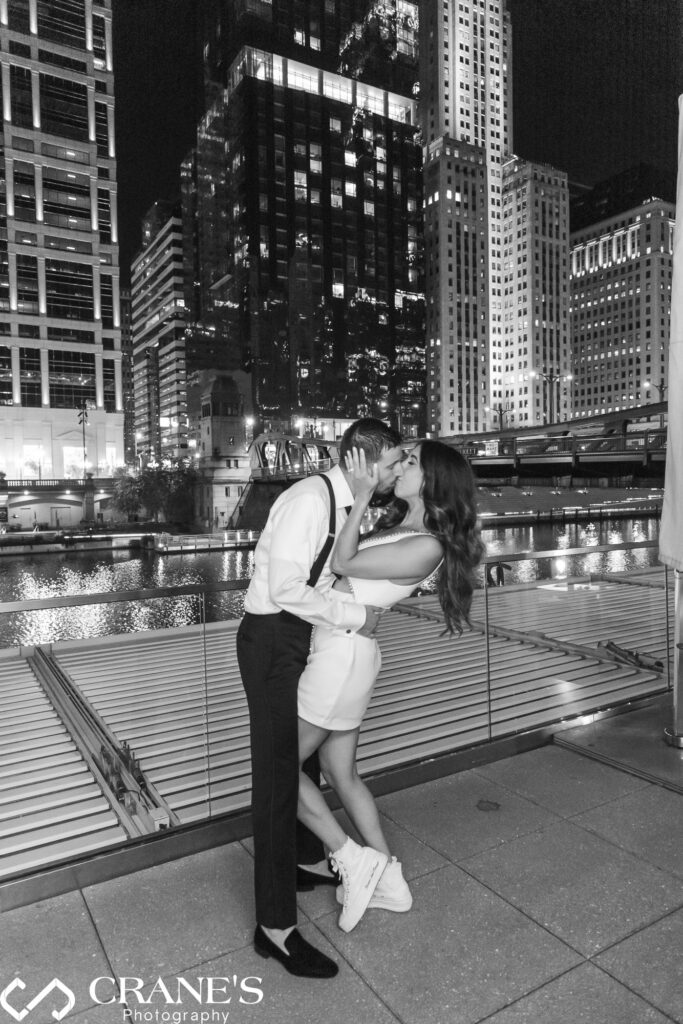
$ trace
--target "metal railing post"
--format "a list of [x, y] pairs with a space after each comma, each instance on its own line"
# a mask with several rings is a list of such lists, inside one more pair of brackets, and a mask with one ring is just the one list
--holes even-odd
[[485, 569], [484, 574], [484, 599], [485, 621], [485, 649], [486, 663], [487, 697], [488, 733], [489, 742], [492, 738], [493, 733], [492, 724], [492, 707], [491, 684], [491, 669], [490, 646], [489, 621], [488, 585], [487, 573]]

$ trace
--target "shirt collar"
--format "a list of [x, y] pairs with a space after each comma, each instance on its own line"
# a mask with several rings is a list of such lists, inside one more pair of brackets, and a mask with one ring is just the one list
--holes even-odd
[[353, 504], [354, 498], [346, 478], [338, 464], [326, 473], [332, 485], [335, 499], [336, 508], [344, 508]]

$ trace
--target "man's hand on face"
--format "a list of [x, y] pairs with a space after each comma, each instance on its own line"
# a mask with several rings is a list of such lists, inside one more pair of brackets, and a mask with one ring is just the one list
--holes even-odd
[[364, 625], [357, 631], [358, 635], [369, 637], [374, 637], [375, 633], [380, 621], [382, 615], [385, 609], [368, 605], [366, 608], [366, 619]]

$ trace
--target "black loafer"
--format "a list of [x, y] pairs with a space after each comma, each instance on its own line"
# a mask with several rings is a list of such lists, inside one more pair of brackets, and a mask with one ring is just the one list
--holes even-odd
[[337, 975], [339, 969], [336, 963], [305, 940], [295, 928], [284, 942], [289, 955], [281, 950], [263, 931], [257, 924], [254, 936], [254, 946], [257, 953], [266, 959], [271, 956], [280, 961], [287, 971], [292, 975], [315, 978], [331, 978]]
[[297, 866], [296, 887], [297, 891], [312, 891], [315, 886], [322, 885], [336, 886], [340, 884], [340, 876], [335, 872], [328, 875], [324, 875], [313, 872], [303, 867]]

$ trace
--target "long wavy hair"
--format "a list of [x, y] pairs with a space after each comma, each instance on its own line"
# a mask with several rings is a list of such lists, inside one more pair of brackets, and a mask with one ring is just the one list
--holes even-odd
[[[462, 633], [463, 624], [468, 624], [474, 586], [475, 570], [485, 551], [477, 521], [476, 487], [473, 474], [465, 458], [454, 449], [438, 441], [426, 440], [419, 444], [419, 458], [424, 477], [420, 495], [425, 506], [424, 527], [439, 540], [443, 547], [444, 557], [437, 578], [437, 594], [445, 619], [447, 631]], [[408, 506], [401, 498], [394, 498], [373, 533], [391, 529], [404, 519]]]

